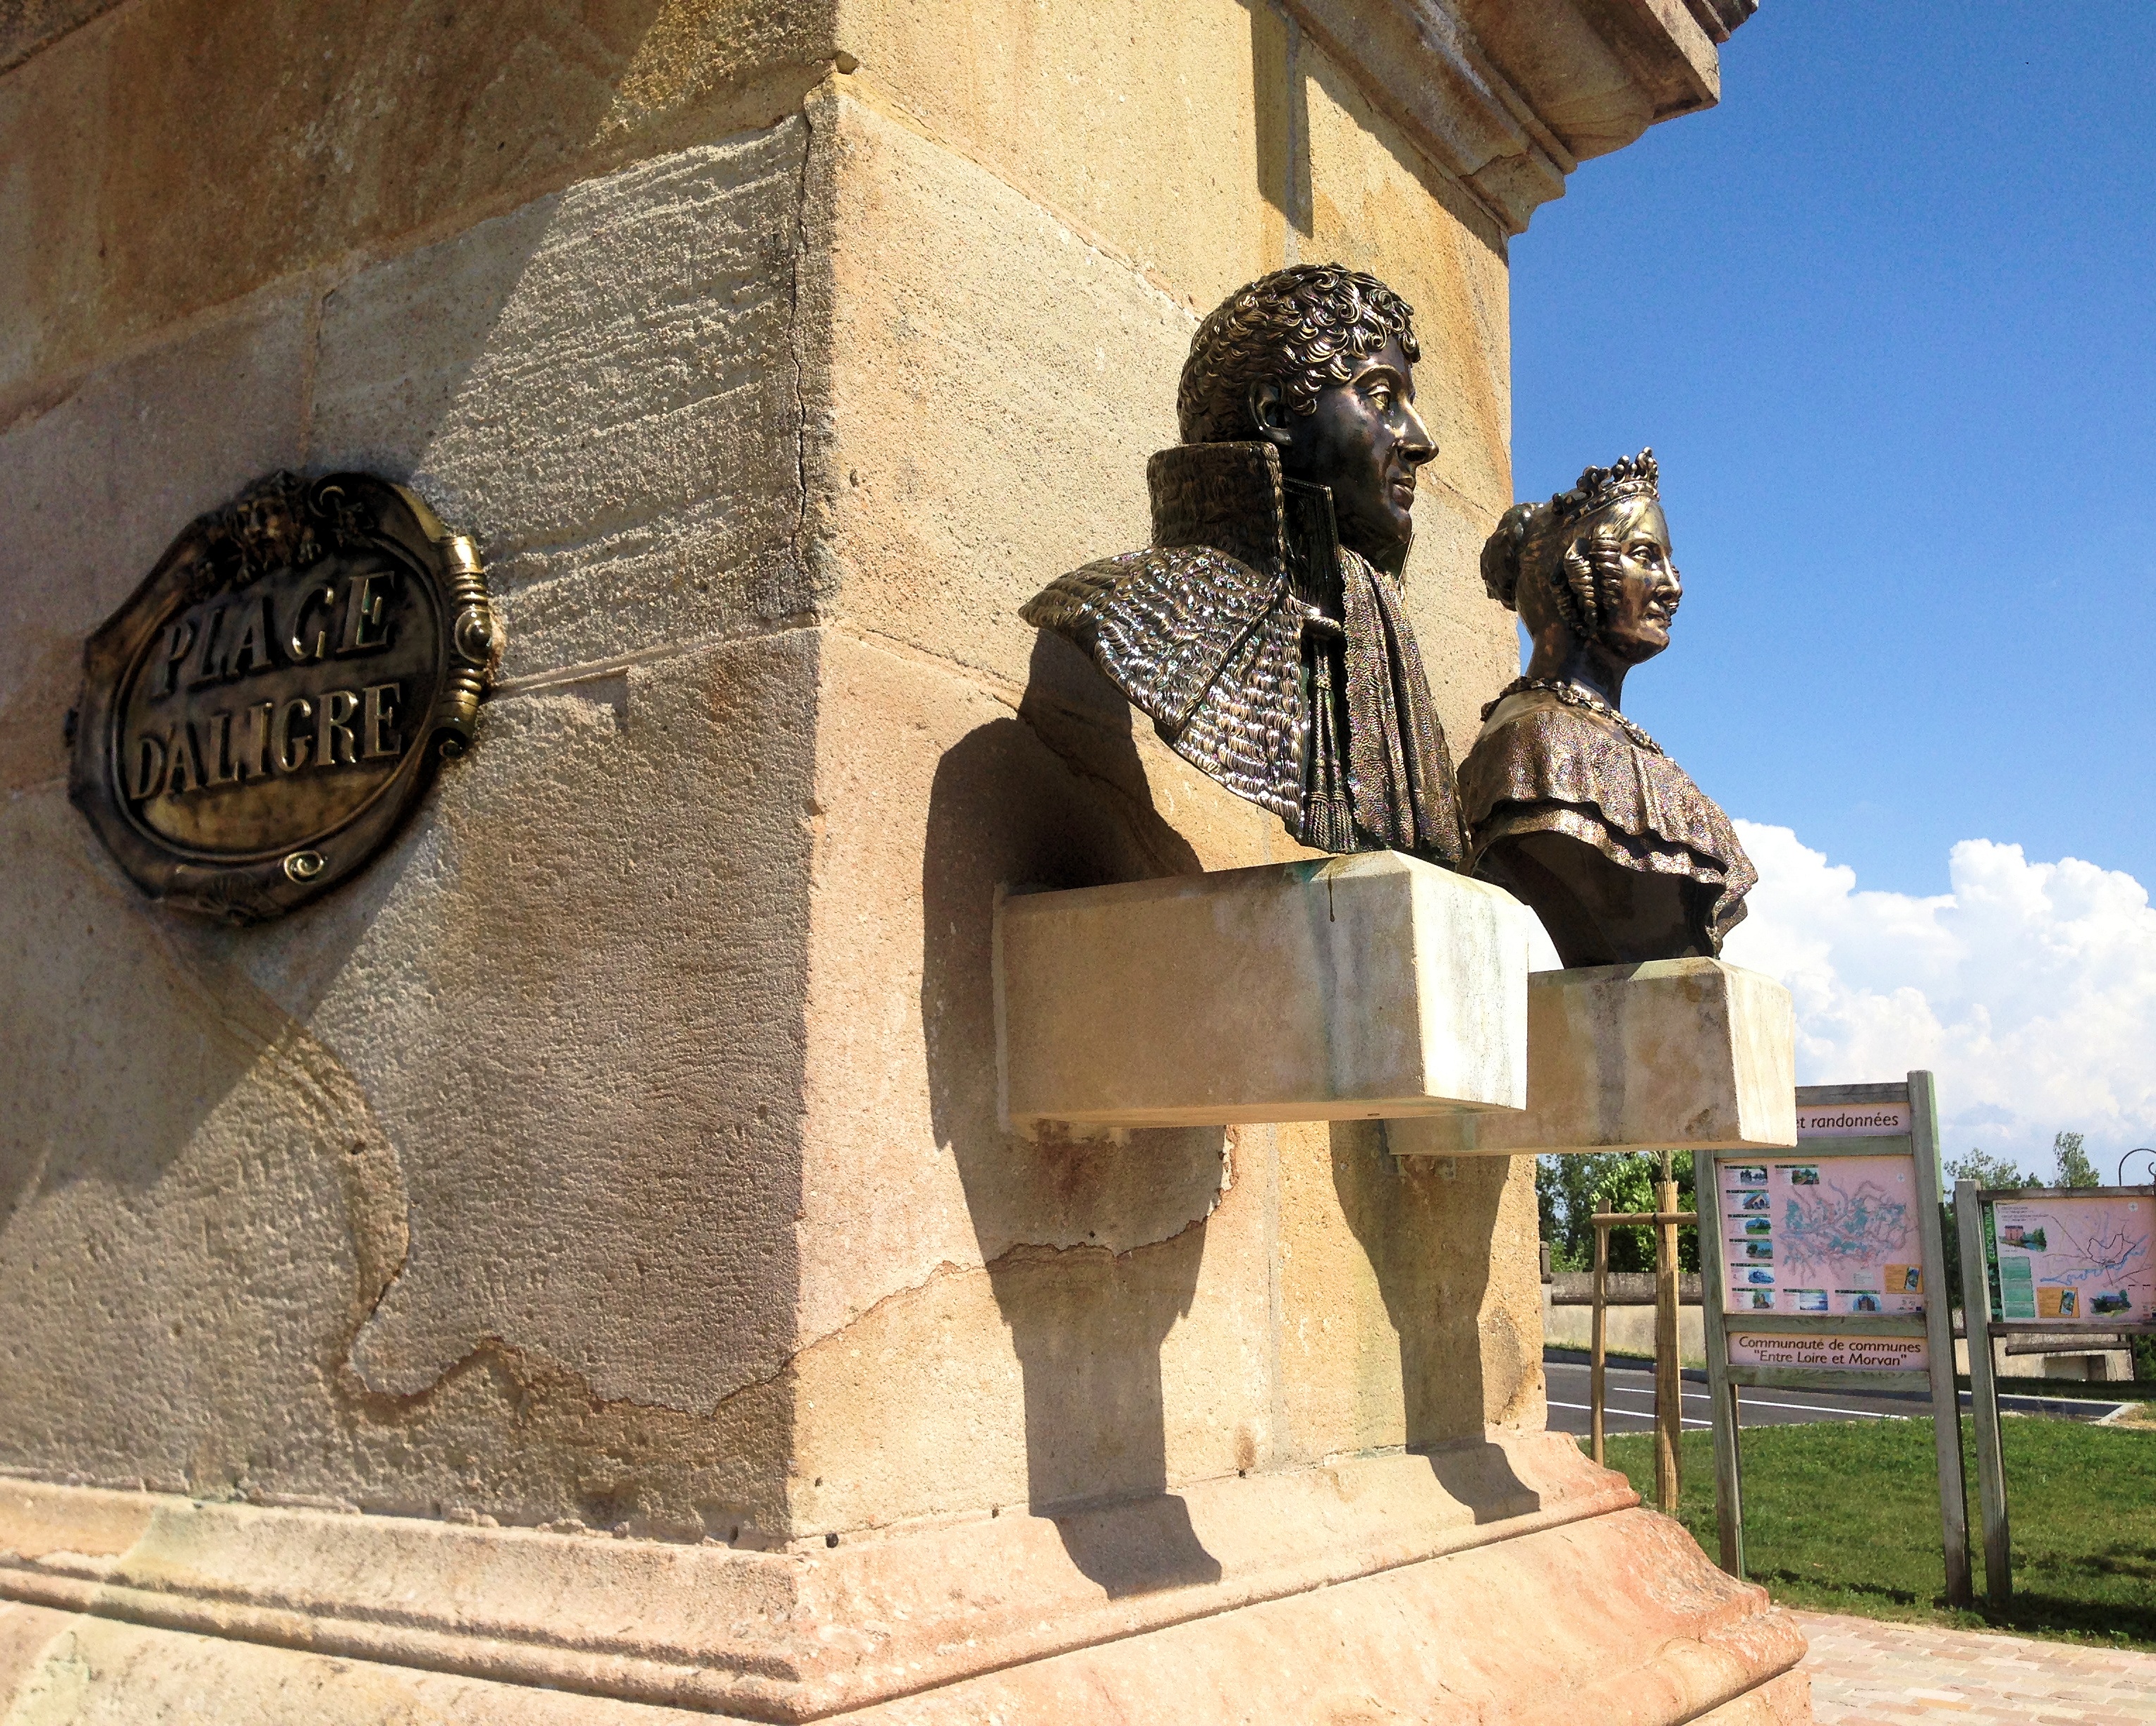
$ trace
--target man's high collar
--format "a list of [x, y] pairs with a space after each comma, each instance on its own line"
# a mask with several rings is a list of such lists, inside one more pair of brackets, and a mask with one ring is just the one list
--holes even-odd
[[[1330, 488], [1284, 479], [1276, 445], [1260, 441], [1174, 445], [1153, 455], [1147, 467], [1152, 505], [1154, 543], [1163, 547], [1207, 545], [1222, 551], [1267, 575], [1292, 575], [1300, 587], [1337, 588], [1341, 548]], [[1404, 544], [1395, 557], [1378, 565], [1397, 578], [1408, 549]]]

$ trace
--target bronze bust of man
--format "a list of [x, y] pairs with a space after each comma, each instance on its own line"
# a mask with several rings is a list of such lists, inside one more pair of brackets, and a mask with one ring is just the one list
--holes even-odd
[[1489, 593], [1518, 614], [1533, 643], [1527, 671], [1484, 709], [1485, 727], [1460, 770], [1460, 800], [1471, 830], [1472, 871], [1508, 889], [1537, 912], [1568, 968], [1717, 953], [1758, 876], [1723, 812], [1620, 708], [1625, 673], [1665, 649], [1682, 590], [1658, 492], [1658, 468], [1650, 450], [1608, 468], [1588, 467], [1571, 491], [1509, 510], [1485, 547], [1481, 566]]
[[1277, 814], [1301, 843], [1334, 853], [1395, 849], [1456, 870], [1466, 861], [1451, 766], [1402, 598], [1400, 573], [1409, 547], [1416, 473], [1438, 450], [1414, 405], [1412, 366], [1419, 357], [1409, 306], [1373, 278], [1332, 265], [1304, 265], [1274, 273], [1239, 290], [1202, 322], [1181, 376], [1178, 409], [1183, 443], [1151, 459], [1154, 547], [1091, 563], [1055, 581], [1022, 609], [1024, 619], [1082, 647], [1176, 752], [1237, 794]]

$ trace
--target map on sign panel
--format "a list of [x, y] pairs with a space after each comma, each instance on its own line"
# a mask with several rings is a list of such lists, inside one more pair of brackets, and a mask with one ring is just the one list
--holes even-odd
[[2115, 1324], [2156, 1321], [2156, 1250], [2151, 1250], [2156, 1204], [2146, 1196], [2092, 1195], [1995, 1201], [1985, 1209], [1985, 1245], [1994, 1315], [2001, 1320], [2047, 1320]]
[[1922, 1312], [1921, 1235], [1912, 1156], [1890, 1155], [1757, 1164], [1722, 1163], [1719, 1165], [1725, 1261], [1729, 1268], [1729, 1312], [1879, 1315]]
[[1790, 1271], [1845, 1282], [1872, 1265], [1898, 1255], [1907, 1259], [1915, 1227], [1906, 1189], [1897, 1194], [1869, 1178], [1851, 1184], [1836, 1179], [1831, 1164], [1814, 1185], [1794, 1184], [1785, 1199], [1779, 1238], [1785, 1265]]

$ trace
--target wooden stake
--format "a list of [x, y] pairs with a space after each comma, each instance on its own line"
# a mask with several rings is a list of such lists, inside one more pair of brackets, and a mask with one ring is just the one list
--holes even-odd
[[[1679, 1278], [1676, 1224], [1666, 1220], [1656, 1228], [1656, 1472], [1657, 1506], [1666, 1513], [1676, 1514], [1681, 1491], [1677, 1443], [1681, 1431], [1681, 1381], [1678, 1348]], [[1664, 1179], [1656, 1186], [1656, 1209], [1664, 1216], [1673, 1216], [1677, 1211], [1676, 1186], [1670, 1175], [1670, 1152], [1663, 1152]]]
[[[1609, 1233], [1607, 1225], [1594, 1226], [1590, 1361], [1590, 1389], [1592, 1455], [1596, 1464], [1604, 1464], [1605, 1361]], [[1611, 1207], [1606, 1196], [1595, 1200], [1595, 1212], [1601, 1215], [1609, 1215]]]
[[1699, 1219], [1705, 1341], [1715, 1455], [1717, 1513], [1721, 1567], [1733, 1576], [1744, 1576], [1739, 1439], [1739, 1387], [1728, 1379], [1726, 1301], [1728, 1272], [1724, 1254], [1719, 1166], [1707, 1153], [1695, 1152], [1695, 1209]]
[[2010, 1530], [1992, 1343], [1989, 1277], [1978, 1189], [1972, 1181], [1958, 1180], [1954, 1188], [1954, 1207], [1960, 1242], [1965, 1333], [1969, 1364], [1987, 1601], [1996, 1610], [2007, 1606], [2012, 1594]]

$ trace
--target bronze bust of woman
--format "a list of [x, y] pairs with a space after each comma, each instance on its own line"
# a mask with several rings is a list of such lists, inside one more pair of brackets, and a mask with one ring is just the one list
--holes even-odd
[[1484, 710], [1484, 727], [1459, 772], [1461, 812], [1471, 830], [1471, 871], [1511, 891], [1537, 912], [1567, 968], [1718, 953], [1724, 935], [1745, 915], [1742, 900], [1758, 877], [1724, 813], [1620, 708], [1626, 672], [1664, 650], [1681, 593], [1651, 450], [1607, 468], [1589, 467], [1571, 491], [1508, 511], [1485, 547], [1481, 564], [1487, 590], [1519, 615], [1533, 643], [1528, 670]]

